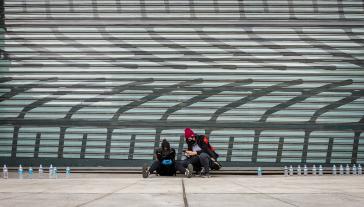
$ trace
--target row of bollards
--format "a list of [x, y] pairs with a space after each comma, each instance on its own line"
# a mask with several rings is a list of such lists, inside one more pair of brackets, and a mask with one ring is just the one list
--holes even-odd
[[[350, 168], [348, 163], [345, 168], [341, 164], [339, 167], [339, 172], [337, 173], [336, 165], [333, 165], [331, 170], [333, 175], [362, 175], [362, 165], [358, 164], [357, 168], [355, 164]], [[295, 170], [291, 164], [290, 167], [284, 166], [284, 176], [292, 176], [295, 174], [299, 176], [303, 175], [305, 176], [309, 175], [309, 170], [307, 166], [308, 165], [304, 165], [303, 170], [299, 164]], [[48, 169], [48, 179], [58, 179], [58, 172], [57, 167], [55, 167], [51, 164]], [[316, 175], [323, 176], [323, 169], [322, 165], [319, 165], [318, 170], [314, 164], [310, 171], [312, 175]], [[21, 164], [20, 163], [18, 170], [18, 178], [23, 180], [25, 172]], [[3, 178], [8, 180], [9, 176], [8, 169], [6, 165], [3, 165]], [[38, 169], [38, 178], [44, 178], [44, 170], [41, 164]], [[33, 168], [29, 167], [27, 172], [29, 179], [33, 178]], [[66, 178], [69, 178], [71, 175], [71, 171], [70, 167], [66, 167]], [[257, 176], [263, 176], [263, 171], [261, 167], [257, 167]]]
[[[17, 171], [18, 177], [19, 179], [23, 179], [25, 174], [26, 176], [27, 174], [27, 178], [32, 179], [34, 176], [34, 172], [32, 167], [29, 167], [27, 171], [24, 170], [21, 164], [20, 164]], [[48, 178], [51, 179], [57, 179], [58, 177], [58, 172], [57, 167], [53, 167], [53, 165], [51, 164], [48, 169]], [[4, 179], [8, 179], [9, 178], [9, 174], [8, 169], [6, 165], [4, 165], [3, 168], [3, 177]], [[40, 165], [38, 169], [38, 178], [44, 178], [44, 169], [42, 165]], [[72, 177], [71, 176], [71, 171], [70, 167], [66, 167], [66, 173], [65, 171], [66, 178]]]
[[[347, 164], [344, 170], [343, 164], [339, 166], [339, 171], [338, 173], [336, 165], [333, 165], [331, 169], [331, 173], [332, 175], [336, 175], [339, 173], [339, 175], [362, 175], [362, 168], [360, 164], [358, 164], [358, 168], [355, 164], [350, 168], [349, 164]], [[296, 170], [291, 165], [288, 169], [286, 165], [284, 168], [284, 175], [287, 176], [293, 176], [295, 173], [296, 171], [296, 175], [300, 176], [301, 175], [307, 176], [309, 174], [309, 170], [307, 166], [305, 164], [302, 170], [299, 164]], [[311, 174], [313, 175], [317, 175], [321, 176], [324, 174], [322, 165], [319, 165], [318, 170], [315, 165], [313, 165], [311, 170]]]
[[[322, 165], [319, 165], [318, 169], [314, 164], [310, 170], [307, 166], [308, 165], [303, 165], [303, 170], [299, 164], [296, 169], [291, 165], [290, 167], [284, 166], [284, 176], [292, 176], [296, 174], [296, 175], [301, 176], [301, 175], [306, 176], [310, 174], [315, 175], [323, 176], [324, 172]], [[331, 169], [331, 174], [334, 175], [362, 175], [362, 168], [361, 164], [357, 164], [359, 165], [357, 166], [354, 164], [351, 168], [348, 163], [345, 168], [341, 165], [340, 164], [338, 171], [336, 165], [333, 165]], [[257, 167], [257, 174], [258, 176], [262, 176], [263, 174], [262, 170], [263, 171], [261, 167]]]

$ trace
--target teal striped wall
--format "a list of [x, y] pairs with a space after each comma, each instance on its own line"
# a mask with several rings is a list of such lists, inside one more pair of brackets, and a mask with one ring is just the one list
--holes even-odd
[[0, 161], [15, 165], [20, 162], [43, 163], [71, 163], [82, 166], [109, 166], [113, 165], [136, 166], [153, 158], [153, 152], [163, 138], [167, 138], [177, 150], [179, 159], [183, 159], [182, 150], [185, 146], [182, 135], [184, 127], [190, 127], [199, 133], [206, 133], [221, 156], [224, 166], [250, 166], [259, 165], [276, 166], [291, 163], [364, 163], [364, 146], [362, 135], [364, 128], [364, 3], [360, 0], [169, 0], [142, 0], [138, 1], [114, 0], [5, 0], [5, 35], [1, 36], [3, 57], [1, 61], [0, 96]]

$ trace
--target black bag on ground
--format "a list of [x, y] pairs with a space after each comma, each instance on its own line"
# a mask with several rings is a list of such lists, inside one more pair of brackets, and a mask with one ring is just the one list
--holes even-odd
[[166, 160], [163, 160], [161, 163], [158, 173], [161, 176], [172, 176], [176, 175], [176, 173], [175, 162], [171, 160], [171, 164], [164, 164], [164, 162], [162, 162]]
[[218, 161], [211, 161], [211, 165], [210, 166], [212, 170], [220, 170], [222, 166]]

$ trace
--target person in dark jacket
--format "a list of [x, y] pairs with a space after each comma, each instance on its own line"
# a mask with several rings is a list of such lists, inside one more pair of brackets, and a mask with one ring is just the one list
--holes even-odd
[[189, 178], [191, 177], [193, 169], [193, 165], [188, 165], [186, 169], [184, 167], [180, 165], [176, 165], [175, 154], [175, 149], [174, 149], [170, 147], [170, 143], [165, 139], [163, 139], [162, 143], [160, 148], [156, 150], [155, 155], [157, 159], [153, 162], [151, 166], [144, 165], [142, 170], [143, 178], [146, 178], [151, 174], [155, 173], [161, 176], [171, 176], [176, 175], [176, 171], [180, 171], [180, 173], [184, 174]]
[[195, 134], [190, 128], [186, 128], [184, 132], [185, 137], [188, 148], [185, 154], [187, 158], [184, 164], [185, 165], [189, 164], [188, 163], [192, 164], [195, 169], [202, 167], [201, 174], [201, 176], [206, 177], [210, 177], [210, 167], [217, 170], [220, 169], [221, 165], [217, 162], [217, 158], [220, 156], [215, 152], [215, 150], [210, 144], [207, 137], [208, 136]]

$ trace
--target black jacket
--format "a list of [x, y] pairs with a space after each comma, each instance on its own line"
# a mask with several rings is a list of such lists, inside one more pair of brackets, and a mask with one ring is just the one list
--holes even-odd
[[174, 149], [172, 148], [171, 147], [169, 151], [163, 151], [162, 148], [160, 148], [156, 150], [156, 156], [158, 161], [162, 162], [164, 160], [171, 159], [174, 163], [175, 161], [175, 154], [176, 154]]
[[196, 142], [192, 141], [187, 141], [188, 146], [188, 150], [191, 152], [195, 143], [202, 149], [199, 151], [197, 151], [197, 153], [198, 155], [204, 152], [205, 153], [206, 153], [212, 158], [217, 159], [219, 155], [214, 151], [209, 143], [205, 141], [205, 135], [199, 135], [195, 134]]

